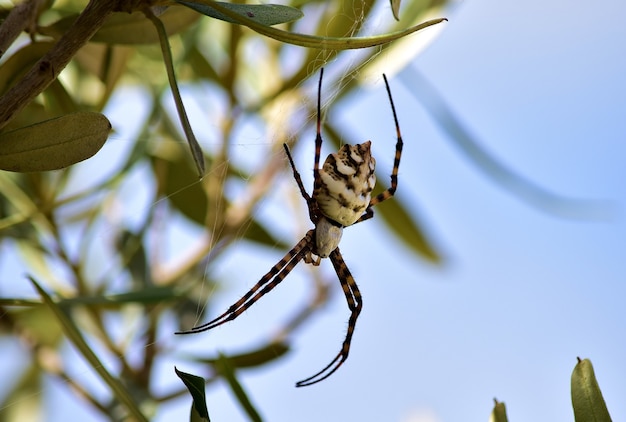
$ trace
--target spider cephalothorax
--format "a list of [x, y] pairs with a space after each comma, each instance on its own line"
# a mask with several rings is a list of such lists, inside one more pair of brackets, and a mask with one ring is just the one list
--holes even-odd
[[371, 141], [353, 145], [345, 145], [336, 153], [329, 155], [321, 169], [319, 165], [322, 145], [320, 101], [323, 72], [322, 68], [318, 86], [317, 119], [314, 165], [314, 187], [312, 196], [307, 193], [286, 143], [284, 146], [293, 174], [301, 194], [307, 203], [310, 218], [315, 227], [307, 232], [303, 238], [240, 299], [221, 315], [207, 323], [175, 334], [189, 334], [206, 331], [235, 319], [249, 308], [259, 299], [279, 284], [301, 260], [318, 266], [322, 258], [329, 258], [339, 279], [351, 313], [345, 339], [339, 352], [328, 365], [314, 375], [296, 383], [297, 387], [309, 386], [325, 379], [335, 372], [348, 357], [352, 337], [362, 306], [362, 298], [357, 285], [342, 257], [338, 245], [345, 227], [361, 222], [373, 217], [372, 207], [394, 196], [397, 185], [397, 177], [403, 144], [396, 113], [387, 79], [383, 76], [391, 106], [397, 134], [394, 164], [391, 176], [391, 186], [372, 199], [371, 194], [376, 182], [375, 171], [375, 160], [371, 154]]

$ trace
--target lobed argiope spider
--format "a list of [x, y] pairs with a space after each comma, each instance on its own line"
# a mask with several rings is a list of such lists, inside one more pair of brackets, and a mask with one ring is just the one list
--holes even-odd
[[321, 106], [320, 101], [323, 72], [322, 68], [318, 85], [317, 124], [314, 165], [314, 187], [312, 197], [306, 192], [287, 145], [283, 145], [302, 197], [306, 200], [310, 219], [315, 227], [311, 230], [266, 274], [240, 299], [221, 315], [207, 323], [175, 334], [191, 334], [209, 330], [238, 317], [263, 296], [279, 284], [301, 260], [316, 266], [320, 264], [321, 258], [330, 258], [343, 290], [351, 313], [346, 336], [340, 351], [330, 363], [316, 374], [296, 383], [296, 387], [308, 386], [324, 380], [336, 371], [348, 357], [351, 341], [362, 306], [362, 298], [356, 283], [343, 259], [338, 247], [342, 234], [343, 228], [372, 218], [374, 214], [372, 207], [392, 197], [397, 187], [397, 177], [403, 144], [396, 112], [387, 78], [383, 75], [392, 111], [397, 133], [396, 149], [390, 187], [372, 199], [371, 194], [376, 182], [375, 171], [375, 160], [370, 151], [371, 141], [353, 146], [346, 144], [336, 153], [329, 155], [320, 170], [319, 165], [322, 141], [321, 130]]

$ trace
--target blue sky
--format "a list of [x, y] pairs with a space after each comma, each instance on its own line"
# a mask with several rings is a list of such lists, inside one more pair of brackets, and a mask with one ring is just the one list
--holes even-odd
[[[410, 91], [412, 74], [408, 69], [390, 79], [405, 143], [397, 195], [425, 224], [448, 258], [443, 268], [432, 267], [404, 250], [377, 219], [346, 229], [341, 249], [365, 299], [348, 362], [331, 378], [310, 388], [296, 389], [293, 383], [319, 370], [334, 356], [344, 336], [348, 313], [337, 282], [334, 300], [294, 338], [294, 350], [286, 358], [260, 370], [241, 372], [242, 382], [263, 416], [270, 421], [352, 420], [414, 422], [450, 422], [487, 419], [495, 398], [506, 403], [510, 421], [573, 420], [568, 387], [577, 356], [591, 358], [613, 420], [626, 420], [626, 370], [624, 329], [626, 288], [626, 224], [624, 220], [626, 104], [625, 4], [617, 0], [590, 4], [563, 1], [535, 2], [466, 1], [447, 14], [449, 21], [440, 36], [411, 64], [434, 85], [467, 129], [501, 163], [546, 189], [569, 197], [613, 201], [611, 218], [563, 219], [532, 206], [491, 180], [463, 154]], [[304, 266], [238, 320], [188, 342], [190, 347], [230, 351], [260, 340], [304, 301], [309, 291]], [[393, 156], [394, 131], [382, 82], [332, 109], [334, 119], [343, 119], [348, 132], [372, 141], [379, 168], [390, 170]], [[235, 280], [217, 297], [214, 310], [231, 304], [265, 273], [284, 252], [237, 247], [220, 261], [221, 278]], [[225, 386], [206, 390], [212, 421], [244, 419]], [[188, 405], [186, 397], [158, 414], [161, 421], [187, 416]], [[270, 218], [292, 183], [287, 179], [279, 192], [257, 212]], [[301, 147], [295, 159], [302, 173], [312, 166], [312, 153]], [[303, 209], [302, 220], [280, 230], [296, 243], [296, 229], [307, 219]], [[172, 366], [181, 362], [163, 362], [163, 382], [173, 376]], [[334, 277], [329, 262], [318, 269], [328, 278]], [[254, 148], [240, 148], [235, 153], [255, 155]], [[302, 135], [313, 141], [313, 128]]]

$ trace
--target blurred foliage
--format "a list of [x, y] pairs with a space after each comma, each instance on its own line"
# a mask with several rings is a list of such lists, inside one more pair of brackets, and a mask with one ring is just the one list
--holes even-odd
[[[273, 191], [278, 177], [288, 173], [281, 143], [294, 144], [315, 113], [315, 94], [306, 79], [317, 79], [320, 68], [330, 62], [341, 63], [343, 50], [372, 46], [342, 67], [335, 102], [358, 89], [357, 78], [392, 41], [442, 20], [424, 22], [446, 3], [439, 0], [417, 0], [394, 3], [395, 21], [388, 3], [368, 1], [290, 2], [284, 6], [217, 3], [209, 0], [188, 3], [100, 0], [91, 2], [30, 0], [0, 12], [0, 104], [13, 104], [0, 110], [0, 169], [0, 201], [0, 246], [14, 254], [23, 273], [2, 284], [16, 287], [0, 296], [0, 334], [30, 356], [19, 377], [9, 380], [8, 393], [0, 399], [0, 420], [23, 420], [24, 413], [46, 415], [42, 382], [47, 377], [56, 378], [97, 413], [112, 420], [150, 420], [161, 404], [185, 394], [193, 399], [190, 420], [209, 420], [203, 386], [224, 378], [250, 419], [261, 420], [237, 378], [237, 370], [269, 364], [289, 353], [291, 336], [327, 302], [335, 282], [310, 273], [313, 293], [305, 306], [295, 308], [274, 337], [232, 356], [186, 354], [173, 339], [173, 328], [186, 329], [213, 309], [202, 289], [221, 283], [212, 275], [221, 255], [242, 239], [270, 250], [286, 251], [290, 248], [271, 225], [254, 217], [257, 204]], [[125, 156], [115, 157], [120, 163], [103, 179], [87, 160], [79, 166], [71, 165], [97, 154], [111, 142], [132, 142], [118, 139], [104, 112], [115, 93], [139, 87], [149, 105], [147, 115], [131, 116], [140, 130]], [[423, 233], [421, 221], [398, 201], [377, 210], [377, 214], [421, 259], [438, 264], [441, 256]], [[196, 141], [180, 90], [206, 91], [219, 104], [206, 114], [216, 131], [209, 144]], [[252, 170], [241, 166], [231, 150], [239, 133], [251, 120], [267, 132], [264, 166]], [[198, 232], [198, 241], [168, 259], [167, 234], [172, 218], [182, 218]], [[168, 394], [155, 392], [153, 381], [156, 360], [206, 367], [202, 377], [172, 370]], [[111, 394], [103, 397], [93, 383], [73, 376], [75, 363], [61, 350], [68, 342], [79, 352]], [[129, 186], [147, 196], [150, 206], [139, 215], [125, 207]], [[339, 128], [330, 121], [324, 123], [329, 143], [339, 145]], [[366, 24], [372, 16], [384, 16], [383, 32], [371, 33]], [[139, 171], [149, 180], [143, 185], [128, 185]], [[172, 93], [177, 111], [167, 108]], [[383, 185], [390, 176], [378, 174]], [[341, 142], [358, 142], [343, 135]], [[30, 287], [36, 296], [24, 294]]]

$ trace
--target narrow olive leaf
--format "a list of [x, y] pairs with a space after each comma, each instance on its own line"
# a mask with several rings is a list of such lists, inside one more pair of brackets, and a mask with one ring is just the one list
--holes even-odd
[[155, 16], [149, 8], [144, 10], [145, 15], [153, 24], [156, 29], [159, 36], [160, 44], [164, 62], [167, 72], [169, 84], [172, 92], [181, 124], [185, 134], [200, 178], [204, 177], [205, 168], [203, 152], [192, 130], [179, 90], [174, 70], [173, 63], [169, 42], [165, 28], [160, 19]]
[[578, 357], [578, 362], [573, 371], [571, 378], [571, 395], [575, 419], [576, 422], [612, 422], [599, 386], [594, 373], [593, 367], [589, 359], [582, 360]]
[[[222, 6], [242, 16], [245, 16], [263, 25], [270, 26], [294, 21], [303, 17], [303, 13], [298, 9], [289, 6], [273, 4], [241, 4], [217, 2]], [[233, 19], [209, 6], [200, 2], [192, 2], [180, 1], [180, 3], [204, 15], [231, 23], [240, 24], [237, 20]]]
[[[175, 373], [183, 382], [189, 391], [192, 397], [193, 403], [192, 402], [191, 420], [210, 421], [208, 410], [206, 405], [205, 388], [205, 381], [202, 377], [180, 371], [175, 367]], [[195, 413], [196, 417], [193, 417]]]
[[[382, 35], [366, 37], [323, 37], [294, 33], [277, 29], [264, 25], [249, 17], [235, 12], [212, 0], [201, 0], [202, 4], [206, 5], [237, 22], [261, 34], [285, 43], [311, 48], [321, 49], [336, 50], [358, 49], [376, 46], [388, 43], [410, 34], [447, 20], [444, 18], [434, 19], [406, 29]], [[175, 1], [190, 8], [191, 3], [180, 0]]]
[[393, 15], [396, 20], [399, 21], [399, 12], [401, 0], [390, 0], [390, 3]]
[[110, 374], [105, 367], [86, 342], [78, 329], [73, 322], [67, 315], [52, 299], [42, 287], [38, 284], [34, 278], [27, 276], [41, 297], [46, 306], [53, 311], [54, 315], [61, 325], [65, 334], [69, 340], [83, 356], [97, 374], [101, 377], [105, 384], [109, 386], [111, 393], [123, 404], [124, 404], [132, 417], [139, 421], [148, 421], [132, 399], [132, 395], [122, 384], [119, 379]]
[[[284, 355], [290, 350], [288, 345], [285, 343], [279, 342], [269, 344], [259, 349], [250, 352], [233, 355], [228, 355], [228, 360], [232, 367], [237, 368], [247, 368], [261, 366], [277, 359]], [[194, 361], [200, 362], [213, 365], [216, 365], [221, 357], [215, 359], [195, 358]]]
[[[128, 13], [120, 12], [112, 14], [90, 40], [92, 42], [115, 44], [150, 44], [159, 42], [159, 37], [154, 31], [153, 24], [140, 12]], [[165, 27], [168, 35], [176, 34], [188, 27], [199, 18], [198, 14], [186, 9], [178, 7], [169, 8], [159, 16]], [[75, 14], [61, 19], [50, 25], [40, 29], [41, 34], [57, 38], [61, 37], [74, 22], [79, 15]]]
[[408, 66], [405, 71], [400, 73], [400, 78], [407, 88], [422, 104], [462, 153], [473, 162], [493, 181], [529, 204], [541, 210], [563, 218], [581, 219], [598, 218], [602, 219], [611, 218], [615, 213], [615, 205], [608, 201], [590, 200], [566, 197], [545, 189], [507, 167], [483, 147], [480, 143], [461, 122], [444, 99], [422, 74], [413, 66]]
[[[439, 264], [442, 262], [443, 258], [429, 238], [427, 236], [415, 217], [417, 214], [416, 210], [407, 211], [407, 207], [402, 203], [399, 197], [394, 197], [394, 200], [386, 201], [375, 209], [375, 213], [384, 220], [387, 225], [392, 229], [396, 236], [400, 239], [415, 252], [432, 263]], [[383, 190], [380, 184], [373, 194]], [[378, 180], [386, 180], [379, 177]]]
[[495, 398], [494, 401], [494, 407], [490, 416], [489, 422], [508, 422], [508, 419], [506, 413], [506, 408], [504, 402], [498, 402]]
[[216, 363], [216, 368], [220, 374], [228, 383], [232, 391], [242, 407], [246, 412], [251, 420], [257, 422], [263, 421], [258, 412], [251, 402], [243, 388], [237, 379], [233, 366], [229, 359], [221, 353]]
[[99, 113], [91, 112], [78, 112], [42, 122], [36, 124], [0, 134], [0, 169], [18, 172], [29, 172], [58, 170], [89, 158], [101, 149], [111, 130], [111, 124], [105, 116]]

